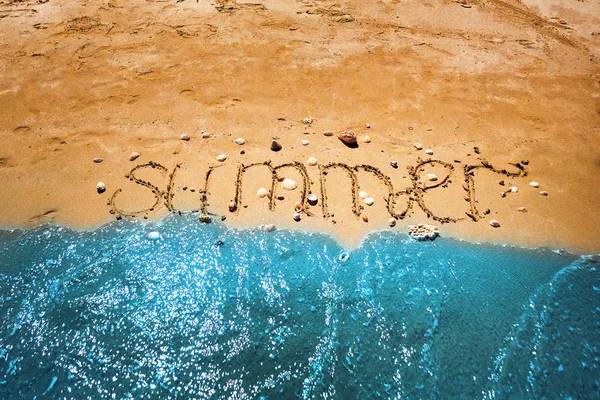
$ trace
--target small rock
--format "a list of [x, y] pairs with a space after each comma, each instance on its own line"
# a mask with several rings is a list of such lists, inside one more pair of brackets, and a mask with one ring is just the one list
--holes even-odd
[[369, 197], [368, 197], [364, 199], [365, 204], [369, 206], [372, 206], [374, 203], [374, 199], [373, 199]]
[[97, 192], [100, 194], [105, 192], [106, 191], [106, 187], [104, 183], [102, 182], [98, 182], [96, 186]]
[[362, 199], [365, 199], [369, 197], [368, 193], [364, 191], [360, 191], [359, 193], [359, 197]]
[[428, 155], [433, 155], [433, 151], [432, 149], [428, 149], [424, 151], [426, 152], [425, 153]]
[[276, 226], [273, 224], [262, 225], [262, 230], [265, 232], [271, 232], [276, 230]]
[[391, 227], [395, 227], [396, 225], [396, 219], [394, 218], [390, 218], [388, 221], [388, 225]]
[[194, 187], [190, 187], [190, 191], [193, 192], [197, 191], [196, 190]]
[[518, 192], [518, 188], [515, 186], [511, 186], [509, 189], [510, 192], [512, 193], [516, 193]]
[[277, 152], [281, 150], [282, 148], [282, 146], [274, 139], [273, 138], [271, 145], [270, 144], [270, 149], [275, 152]]
[[506, 181], [502, 180], [500, 181], [499, 182], [500, 187], [501, 186], [505, 186], [505, 182]]
[[346, 130], [338, 135], [338, 139], [343, 142], [346, 146], [351, 147], [357, 147], [357, 139], [355, 133], [350, 130]]
[[369, 128], [371, 127], [370, 124], [366, 123], [368, 124], [365, 124], [366, 128], [370, 129]]
[[318, 201], [318, 199], [317, 195], [313, 194], [309, 194], [307, 197], [308, 203], [313, 206], [317, 205]]
[[302, 120], [302, 121], [303, 124], [308, 125], [312, 125], [310, 124], [314, 123], [314, 119], [310, 117], [307, 117]]
[[246, 143], [245, 139], [241, 138], [236, 138], [234, 142], [239, 145], [244, 145]]
[[299, 221], [301, 220], [301, 214], [297, 212], [296, 211], [293, 215], [293, 219], [298, 222]]
[[368, 222], [369, 220], [368, 216], [364, 215], [363, 214], [362, 219], [364, 222]]
[[530, 186], [534, 188], [539, 188], [539, 186], [540, 186], [538, 182], [533, 181], [529, 183]]
[[93, 161], [95, 163], [102, 163], [103, 161], [103, 159], [101, 158], [94, 158]]
[[540, 191], [540, 193], [539, 191], [540, 195], [544, 196], [548, 196], [548, 192], [546, 191]]
[[228, 157], [224, 154], [219, 154], [221, 155], [218, 155], [216, 159], [220, 162], [224, 162], [227, 158]]
[[495, 228], [500, 227], [500, 222], [494, 219], [489, 222], [490, 226], [494, 227]]
[[268, 190], [264, 188], [260, 188], [257, 192], [257, 196], [260, 198], [264, 198], [268, 196]]
[[318, 163], [317, 159], [313, 158], [315, 157], [311, 157], [306, 161], [307, 165], [312, 166], [316, 166]]
[[307, 140], [302, 140], [302, 145], [306, 146], [310, 144], [311, 143]]
[[393, 168], [398, 168], [398, 162], [396, 161], [391, 161], [390, 164]]
[[245, 150], [241, 150], [239, 154], [242, 155], [246, 154], [245, 153]]
[[416, 148], [414, 149], [420, 150], [424, 149], [423, 148], [422, 144], [417, 142], [418, 143], [414, 143], [413, 146], [414, 147]]
[[199, 217], [199, 221], [202, 223], [209, 223], [211, 222], [211, 218], [208, 216], [204, 214], [201, 214]]
[[297, 182], [291, 179], [287, 178], [283, 180], [282, 184], [282, 188], [289, 191], [295, 190], [298, 186]]
[[138, 159], [140, 155], [139, 153], [134, 151], [135, 152], [132, 152], [129, 158], [129, 161], [133, 161], [137, 159], [137, 157]]
[[480, 150], [479, 148], [475, 146], [474, 148], [473, 146], [473, 149], [476, 154], [480, 154]]
[[281, 201], [284, 200], [285, 200], [285, 196], [281, 195], [277, 195], [276, 198], [276, 199]]
[[434, 174], [427, 174], [426, 177], [428, 181], [432, 181], [433, 182], [438, 180], [438, 177]]
[[235, 211], [237, 207], [236, 208], [236, 203], [234, 201], [230, 201], [228, 205], [228, 208], [230, 212], [234, 212]]
[[200, 136], [204, 139], [207, 139], [211, 137], [211, 135], [209, 133], [202, 131], [202, 135]]
[[369, 143], [371, 142], [371, 138], [368, 136], [366, 136], [361, 140], [365, 143]]
[[185, 134], [182, 134], [180, 137], [181, 140], [185, 141], [189, 141], [191, 139], [189, 135]]
[[148, 233], [147, 238], [154, 241], [160, 239], [160, 233], [155, 231], [153, 231]]
[[520, 212], [527, 212], [527, 208], [525, 207], [519, 207], [517, 210]]
[[329, 137], [334, 136], [334, 132], [330, 131], [325, 131], [323, 132], [324, 136], [325, 136]]

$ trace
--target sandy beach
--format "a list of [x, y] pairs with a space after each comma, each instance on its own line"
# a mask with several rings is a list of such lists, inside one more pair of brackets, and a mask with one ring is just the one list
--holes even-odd
[[[121, 218], [159, 220], [169, 213], [202, 212], [233, 227], [268, 225], [329, 233], [347, 247], [356, 246], [371, 230], [390, 229], [405, 232], [410, 224], [437, 224], [442, 236], [481, 242], [561, 248], [581, 253], [600, 253], [597, 231], [600, 220], [600, 8], [591, 1], [352, 1], [188, 0], [158, 1], [90, 0], [4, 1], [0, 1], [0, 221], [2, 228], [30, 227], [49, 222], [85, 230]], [[336, 137], [347, 129], [355, 133], [358, 145], [351, 149]], [[294, 192], [283, 189], [278, 179], [289, 178], [300, 184]], [[300, 222], [292, 218], [296, 201], [303, 203]], [[318, 204], [310, 207], [302, 193], [318, 195]], [[369, 207], [357, 194], [365, 190], [375, 202]], [[256, 196], [260, 187], [277, 190], [265, 198]], [[282, 147], [278, 152], [270, 149], [273, 137]], [[96, 183], [103, 182], [107, 191], [97, 194]], [[488, 224], [493, 218], [501, 223], [497, 229]], [[307, 165], [308, 157], [316, 158], [318, 165]], [[130, 162], [133, 151], [140, 155]]]

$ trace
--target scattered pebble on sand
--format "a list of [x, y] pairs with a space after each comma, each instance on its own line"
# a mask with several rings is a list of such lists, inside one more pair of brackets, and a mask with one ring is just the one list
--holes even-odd
[[395, 227], [396, 225], [396, 219], [394, 218], [390, 218], [388, 221], [388, 225], [391, 227]]
[[432, 181], [433, 182], [438, 180], [438, 177], [434, 174], [427, 174], [426, 177], [428, 181]]
[[182, 134], [180, 137], [181, 140], [185, 141], [189, 141], [191, 139], [189, 135], [185, 134]]
[[277, 152], [281, 150], [282, 148], [281, 144], [279, 144], [274, 138], [271, 143], [270, 148], [272, 151]]
[[494, 227], [495, 228], [501, 227], [500, 226], [500, 222], [497, 220], [494, 219], [489, 222], [490, 226]]
[[276, 199], [281, 201], [284, 200], [285, 200], [285, 196], [280, 194], [281, 195], [277, 195], [276, 198]]
[[338, 135], [338, 139], [348, 146], [356, 146], [357, 144], [357, 139], [355, 133], [350, 130], [346, 130]]
[[391, 161], [390, 164], [393, 168], [398, 168], [398, 162], [396, 161]]
[[302, 145], [306, 146], [310, 144], [311, 143], [307, 140], [302, 140]]
[[365, 143], [369, 143], [371, 142], [371, 138], [368, 136], [366, 136], [361, 140]]
[[129, 158], [130, 161], [133, 161], [137, 159], [140, 155], [139, 153], [134, 151], [135, 152], [132, 152]]
[[228, 208], [230, 212], [234, 212], [236, 208], [236, 203], [234, 201], [230, 201], [228, 205]]
[[527, 212], [527, 208], [525, 207], [520, 207], [516, 209], [520, 212]]
[[518, 192], [518, 188], [515, 186], [511, 186], [509, 189], [510, 192], [512, 193], [516, 193]]
[[103, 161], [103, 159], [101, 158], [94, 158], [93, 161], [95, 163], [102, 163]]
[[257, 196], [260, 198], [264, 198], [268, 196], [268, 192], [266, 188], [262, 187], [257, 191]]
[[362, 199], [365, 199], [369, 197], [368, 193], [364, 191], [360, 191], [359, 193], [359, 197]]
[[366, 125], [365, 123], [366, 128], [368, 128], [368, 130], [371, 126], [371, 125], [367, 123]]
[[433, 155], [433, 151], [432, 149], [428, 149], [424, 151], [426, 152], [425, 153], [428, 155]]
[[315, 119], [311, 117], [307, 117], [302, 120], [302, 123], [306, 125], [310, 125], [314, 123]]
[[216, 159], [220, 162], [224, 162], [227, 158], [228, 157], [224, 154], [219, 154], [221, 155], [218, 155]]
[[239, 145], [244, 145], [246, 143], [245, 139], [241, 138], [236, 138], [234, 142]]
[[100, 194], [105, 192], [106, 191], [106, 187], [104, 183], [102, 182], [98, 182], [96, 186], [97, 192]]
[[282, 184], [282, 188], [289, 191], [295, 190], [298, 186], [297, 182], [291, 179], [287, 178], [283, 180]]
[[325, 131], [323, 132], [324, 136], [325, 136], [329, 137], [334, 136], [334, 132], [330, 131]]
[[414, 147], [416, 148], [414, 149], [420, 150], [424, 149], [423, 148], [422, 144], [417, 142], [418, 143], [414, 143], [413, 146]]
[[533, 181], [529, 183], [530, 186], [534, 188], [539, 188], [539, 186], [540, 186], [538, 182]]
[[369, 197], [368, 197], [364, 199], [364, 203], [369, 206], [372, 206], [374, 203], [374, 199], [373, 199]]
[[548, 196], [548, 192], [546, 191], [540, 191], [540, 193], [539, 191], [540, 195], [544, 196]]
[[293, 219], [298, 222], [299, 221], [301, 220], [301, 214], [297, 212], [296, 211], [293, 215]]
[[368, 216], [364, 215], [363, 214], [362, 219], [364, 222], [368, 222], [369, 220]]
[[211, 137], [211, 136], [208, 132], [204, 132], [203, 130], [201, 137], [204, 139], [207, 139]]
[[317, 159], [313, 157], [310, 157], [307, 161], [307, 165], [312, 166], [316, 166], [318, 163]]

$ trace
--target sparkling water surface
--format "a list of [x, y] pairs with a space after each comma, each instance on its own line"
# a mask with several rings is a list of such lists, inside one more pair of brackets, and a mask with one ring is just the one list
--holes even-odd
[[[41, 399], [298, 398], [517, 399], [600, 398], [600, 274], [596, 256], [581, 257], [557, 252], [471, 244], [443, 238], [422, 244], [395, 232], [380, 232], [369, 236], [361, 247], [348, 253], [328, 236], [291, 231], [231, 230], [219, 224], [200, 225], [193, 217], [170, 217], [159, 223], [117, 222], [87, 233], [45, 225], [30, 231], [0, 231], [0, 399]], [[162, 235], [159, 241], [147, 240], [147, 233], [156, 230]]]

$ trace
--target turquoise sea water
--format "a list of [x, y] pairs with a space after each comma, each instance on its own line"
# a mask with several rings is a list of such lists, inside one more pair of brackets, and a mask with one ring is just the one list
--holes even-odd
[[[582, 257], [542, 250], [477, 245], [441, 238], [433, 242], [417, 243], [401, 233], [382, 232], [369, 236], [361, 247], [347, 254], [333, 239], [320, 235], [288, 231], [230, 230], [219, 224], [200, 225], [191, 217], [170, 217], [158, 224], [118, 222], [88, 233], [47, 225], [31, 231], [0, 231], [0, 399], [46, 399], [128, 398], [143, 399], [193, 398], [298, 398], [517, 399], [598, 398], [600, 394], [600, 272], [596, 257]], [[147, 232], [160, 231], [160, 241], [147, 240]]]

